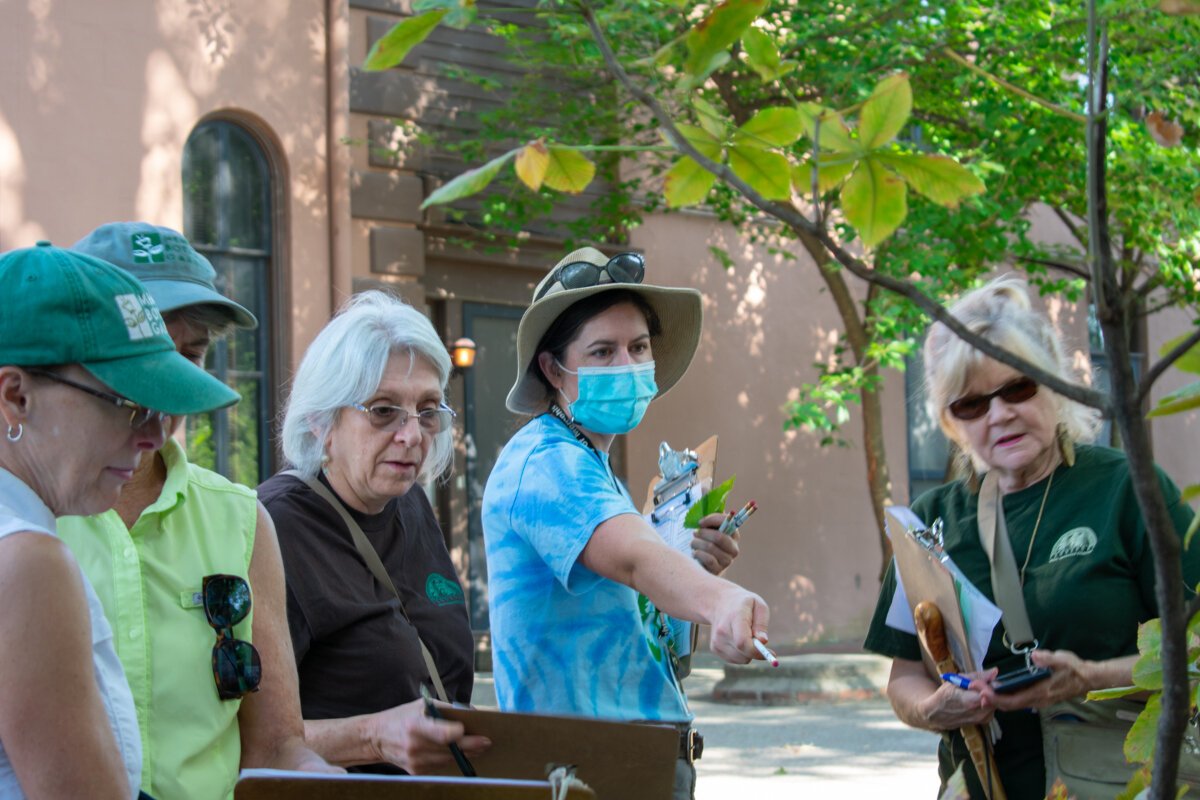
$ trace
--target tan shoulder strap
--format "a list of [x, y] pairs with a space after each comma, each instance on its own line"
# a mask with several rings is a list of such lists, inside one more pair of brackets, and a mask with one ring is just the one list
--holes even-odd
[[992, 588], [995, 601], [1002, 611], [1002, 619], [1010, 646], [1030, 645], [1035, 641], [1028, 615], [1014, 555], [1006, 526], [997, 475], [990, 470], [984, 477], [978, 496], [977, 517], [980, 541], [990, 563]]
[[339, 515], [348, 528], [355, 546], [368, 567], [380, 584], [388, 588], [397, 599], [401, 612], [417, 634], [422, 656], [439, 700], [450, 703], [431, 654], [408, 615], [401, 597], [375, 549], [370, 543], [362, 529], [349, 513], [340, 499], [315, 477], [308, 477], [295, 470], [289, 470], [282, 473], [299, 479], [327, 502]]

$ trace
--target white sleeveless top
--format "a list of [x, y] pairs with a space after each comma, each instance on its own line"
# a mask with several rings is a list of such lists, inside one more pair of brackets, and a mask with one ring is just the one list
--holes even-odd
[[[93, 587], [81, 572], [87, 598], [92, 632], [92, 652], [95, 678], [125, 765], [132, 799], [139, 795], [142, 756], [136, 713], [131, 693], [112, 641], [113, 634]], [[31, 488], [6, 470], [0, 468], [0, 539], [15, 532], [33, 532], [56, 536], [54, 515]], [[4, 743], [0, 740], [0, 800], [21, 800], [25, 797], [4, 749]]]

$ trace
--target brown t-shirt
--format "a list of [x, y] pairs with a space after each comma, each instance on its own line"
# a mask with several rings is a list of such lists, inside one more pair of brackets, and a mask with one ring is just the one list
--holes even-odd
[[305, 719], [331, 719], [381, 711], [419, 698], [421, 682], [433, 689], [418, 645], [417, 630], [432, 654], [450, 700], [469, 703], [473, 684], [473, 639], [462, 590], [429, 501], [419, 486], [390, 502], [381, 514], [367, 515], [346, 507], [377, 551], [403, 601], [412, 625], [407, 621], [391, 591], [376, 580], [355, 547], [349, 532], [335, 509], [294, 476], [276, 475], [258, 487], [258, 493], [277, 529], [286, 575], [288, 621], [298, 669], [302, 710]]

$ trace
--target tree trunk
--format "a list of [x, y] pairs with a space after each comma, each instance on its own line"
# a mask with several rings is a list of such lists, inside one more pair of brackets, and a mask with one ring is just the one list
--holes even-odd
[[[863, 451], [866, 463], [868, 492], [876, 522], [881, 561], [877, 578], [881, 581], [892, 557], [892, 548], [886, 532], [884, 508], [891, 500], [891, 485], [884, 440], [881, 392], [869, 387], [859, 391], [863, 421]], [[845, 274], [817, 238], [803, 231], [795, 230], [797, 236], [815, 262], [838, 311], [856, 365], [863, 367], [867, 380], [872, 383], [879, 375], [878, 365], [866, 363], [866, 355], [870, 342], [870, 338], [856, 302], [845, 281]]]

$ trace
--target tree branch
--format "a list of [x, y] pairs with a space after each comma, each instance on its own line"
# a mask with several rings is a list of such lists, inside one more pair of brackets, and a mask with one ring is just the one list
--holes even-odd
[[1147, 370], [1139, 382], [1138, 389], [1138, 402], [1141, 406], [1147, 399], [1154, 383], [1163, 373], [1167, 369], [1181, 357], [1200, 342], [1200, 328], [1197, 328], [1191, 335], [1164, 356]]
[[1088, 120], [1087, 116], [1069, 110], [1050, 102], [1019, 87], [985, 70], [959, 54], [949, 47], [943, 47], [939, 52], [970, 71], [1003, 88], [1021, 97], [1054, 113], [1085, 124]]
[[1085, 267], [1080, 266], [1058, 261], [1033, 257], [1018, 256], [1017, 260], [1022, 262], [1036, 264], [1065, 271], [1075, 275], [1087, 281], [1091, 281], [1091, 275]]
[[1087, 241], [1067, 212], [1059, 206], [1051, 206], [1054, 213], [1069, 231], [1082, 248], [1086, 248]]

